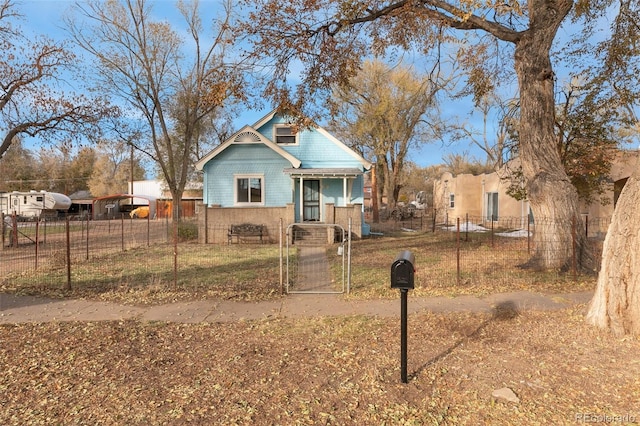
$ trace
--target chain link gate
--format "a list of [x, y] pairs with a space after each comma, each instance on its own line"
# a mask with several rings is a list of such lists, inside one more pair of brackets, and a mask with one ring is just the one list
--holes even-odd
[[[346, 232], [341, 225], [331, 224], [303, 223], [293, 223], [286, 228], [286, 249], [283, 255], [286, 264], [285, 291], [289, 294], [297, 293], [316, 294], [335, 294], [350, 293], [351, 232]], [[281, 256], [281, 265], [283, 260]]]

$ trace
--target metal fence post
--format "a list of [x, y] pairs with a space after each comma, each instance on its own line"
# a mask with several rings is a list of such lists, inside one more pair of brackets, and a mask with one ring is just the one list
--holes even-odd
[[[347, 260], [347, 294], [350, 294], [351, 276], [351, 247], [352, 219], [353, 218], [349, 217], [348, 222], [348, 232], [347, 237], [348, 241]], [[344, 265], [343, 268], [344, 271]], [[344, 234], [343, 237], [344, 239]]]
[[469, 216], [467, 212], [466, 217], [465, 228], [466, 226], [465, 233], [465, 241], [469, 242]]
[[17, 249], [18, 247], [18, 230], [17, 215], [14, 213], [12, 216], [12, 224], [13, 228], [12, 231], [13, 243], [13, 247]]
[[90, 243], [89, 245], [90, 240], [89, 237], [90, 219], [89, 215], [86, 215], [86, 227], [87, 225], [86, 232], [86, 260], [90, 259], [89, 258], [89, 251]]
[[458, 216], [457, 221], [457, 233], [456, 231], [457, 237], [456, 252], [457, 274], [457, 285], [460, 285], [461, 275], [460, 277], [461, 272], [460, 259], [460, 219]]
[[124, 214], [121, 214], [121, 247], [123, 252], [125, 251], [125, 247], [124, 230]]
[[281, 217], [279, 220], [278, 236], [279, 252], [279, 273], [280, 295], [284, 294], [284, 290], [283, 259], [283, 220]]
[[174, 289], [177, 289], [178, 271], [178, 231], [179, 219], [173, 218], [173, 231], [174, 253], [174, 281]]
[[70, 291], [72, 290], [71, 283], [71, 253], [70, 230], [70, 226], [69, 217], [67, 216], [65, 221], [66, 239], [66, 254], [67, 278], [65, 290]]
[[571, 223], [572, 229], [572, 272], [574, 280], [577, 280], [577, 220], [574, 215], [572, 218], [572, 225]]
[[38, 219], [35, 224], [35, 269], [39, 268], [38, 267], [39, 247], [39, 228], [40, 220]]

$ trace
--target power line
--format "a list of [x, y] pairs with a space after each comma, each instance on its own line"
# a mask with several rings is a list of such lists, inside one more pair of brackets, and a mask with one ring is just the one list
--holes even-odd
[[34, 179], [14, 180], [1, 180], [1, 182], [6, 183], [34, 183], [54, 181], [58, 182], [77, 181], [86, 181], [88, 178], [78, 177], [76, 178], [57, 178], [59, 179], [51, 178]]

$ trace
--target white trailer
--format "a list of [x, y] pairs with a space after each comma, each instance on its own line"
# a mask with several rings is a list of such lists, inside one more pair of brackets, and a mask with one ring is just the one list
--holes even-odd
[[64, 194], [44, 191], [30, 191], [26, 192], [14, 191], [12, 192], [0, 192], [0, 210], [6, 215], [15, 215], [24, 219], [36, 219], [45, 216], [55, 216], [61, 211], [67, 211], [71, 205], [71, 199]]

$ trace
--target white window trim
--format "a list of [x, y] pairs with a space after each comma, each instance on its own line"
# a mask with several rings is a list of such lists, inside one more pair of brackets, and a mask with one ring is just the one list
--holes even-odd
[[448, 208], [450, 209], [454, 209], [455, 207], [455, 195], [452, 191], [450, 194], [449, 192]]
[[[498, 220], [499, 218], [499, 213], [500, 207], [499, 200], [500, 202], [499, 192], [495, 191], [486, 192], [485, 200], [486, 206], [486, 220], [490, 221], [491, 220]], [[493, 195], [496, 194], [495, 198], [497, 202], [494, 207], [493, 203]], [[493, 208], [495, 208], [496, 214], [495, 219], [494, 219], [493, 214]]]
[[[247, 207], [248, 206], [265, 206], [266, 190], [265, 179], [263, 174], [239, 174], [234, 176], [233, 180], [234, 190], [234, 205]], [[238, 180], [241, 179], [257, 179], [255, 178], [261, 179], [261, 202], [238, 202]]]
[[273, 142], [277, 144], [278, 145], [297, 145], [299, 142], [299, 131], [294, 134], [295, 141], [292, 143], [278, 143], [277, 136], [277, 129], [280, 128], [292, 128], [293, 126], [289, 124], [283, 123], [281, 124], [275, 124], [273, 128]]

